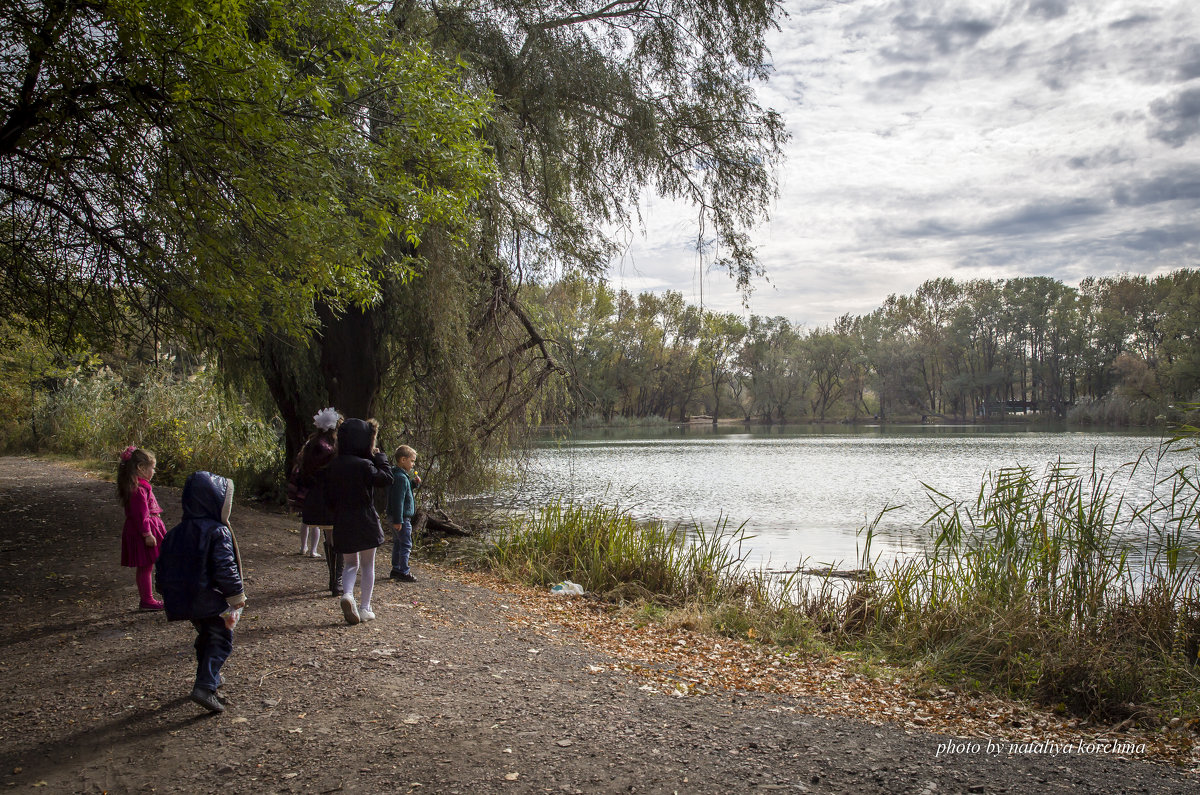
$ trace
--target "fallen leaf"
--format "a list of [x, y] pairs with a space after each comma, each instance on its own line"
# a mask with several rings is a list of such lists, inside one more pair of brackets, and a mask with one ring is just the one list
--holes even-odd
[[505, 779], [508, 781], [515, 781], [519, 779], [519, 774], [515, 772], [510, 772], [505, 775]]

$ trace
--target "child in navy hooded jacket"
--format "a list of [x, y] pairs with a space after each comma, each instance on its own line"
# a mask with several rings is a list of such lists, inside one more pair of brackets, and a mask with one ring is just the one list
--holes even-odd
[[212, 712], [224, 711], [224, 705], [215, 693], [222, 682], [220, 669], [232, 651], [233, 641], [232, 624], [221, 614], [244, 606], [246, 601], [237, 546], [229, 522], [234, 486], [232, 480], [201, 470], [188, 477], [182, 493], [183, 520], [165, 535], [156, 565], [156, 586], [163, 599], [168, 620], [191, 620], [197, 632], [196, 648], [197, 670], [191, 699]]

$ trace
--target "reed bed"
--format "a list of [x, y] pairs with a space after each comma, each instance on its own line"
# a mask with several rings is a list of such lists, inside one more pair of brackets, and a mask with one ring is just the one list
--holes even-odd
[[[544, 586], [569, 578], [610, 601], [640, 604], [643, 616], [722, 634], [811, 649], [856, 650], [906, 667], [929, 680], [1006, 694], [1092, 718], [1152, 722], [1172, 717], [1200, 715], [1200, 548], [1200, 491], [1194, 467], [1164, 471], [1148, 501], [1128, 505], [1123, 488], [1124, 471], [1110, 474], [1055, 463], [1039, 473], [1022, 467], [990, 474], [972, 502], [957, 502], [927, 486], [934, 508], [926, 524], [931, 540], [924, 554], [880, 564], [871, 549], [874, 533], [887, 511], [862, 532], [860, 581], [853, 582], [833, 576], [779, 575], [747, 568], [740, 550], [749, 535], [722, 522], [713, 530], [639, 522], [621, 509], [557, 504], [495, 535], [486, 563], [507, 576]], [[1163, 468], [1163, 450], [1128, 466]]]
[[589, 506], [559, 502], [496, 532], [487, 560], [492, 567], [508, 575], [535, 585], [549, 585], [568, 578], [584, 586], [586, 590], [616, 598], [635, 597], [662, 604], [679, 605], [689, 601], [709, 602], [730, 599], [742, 589], [743, 560], [736, 555], [723, 525], [710, 534], [701, 530], [695, 543], [685, 543], [685, 529], [680, 525], [669, 526], [660, 521], [638, 522], [630, 513], [617, 507]]
[[[1146, 505], [1128, 506], [1120, 488], [1120, 475], [1053, 465], [1040, 474], [1027, 469], [1004, 470], [987, 478], [973, 504], [957, 503], [931, 490], [938, 504], [928, 523], [934, 543], [925, 555], [879, 567], [865, 561], [873, 576], [864, 596], [866, 616], [860, 636], [891, 659], [925, 666], [936, 678], [1029, 698], [1076, 713], [1118, 719], [1198, 713], [1200, 687], [1200, 547], [1192, 540], [1200, 536], [1195, 473], [1176, 469], [1160, 480]], [[1162, 459], [1135, 461], [1130, 467], [1156, 466]]]
[[159, 482], [180, 484], [192, 470], [205, 469], [233, 477], [241, 494], [271, 495], [278, 490], [283, 469], [281, 435], [271, 423], [262, 421], [245, 401], [222, 387], [215, 372], [202, 366], [188, 374], [178, 374], [165, 365], [149, 368], [136, 380], [125, 378], [107, 368], [67, 379], [53, 392], [41, 395], [33, 408], [40, 450], [107, 462], [115, 473], [118, 452], [131, 443], [153, 450], [157, 457]]

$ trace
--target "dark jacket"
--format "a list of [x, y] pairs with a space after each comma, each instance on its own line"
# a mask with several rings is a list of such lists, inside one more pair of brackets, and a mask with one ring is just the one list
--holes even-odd
[[338, 429], [338, 455], [326, 470], [326, 500], [332, 515], [332, 541], [335, 551], [341, 553], [353, 553], [378, 547], [384, 543], [383, 531], [373, 501], [373, 488], [390, 485], [393, 480], [387, 458], [383, 453], [371, 451], [372, 430], [364, 420], [348, 418]]
[[163, 537], [160, 554], [155, 567], [156, 587], [162, 598], [168, 620], [197, 619], [217, 616], [228, 607], [245, 601], [236, 542], [223, 514], [228, 498], [232, 497], [233, 483], [226, 478], [199, 470], [188, 477], [182, 492], [183, 520]]
[[395, 466], [390, 470], [393, 477], [393, 483], [388, 492], [387, 512], [393, 524], [401, 524], [404, 519], [411, 519], [415, 512], [415, 504], [413, 490], [409, 475], [401, 467]]
[[333, 523], [333, 517], [329, 510], [325, 496], [327, 468], [336, 456], [336, 450], [332, 442], [321, 435], [308, 441], [301, 453], [297, 476], [303, 494], [300, 499], [301, 509], [301, 519], [304, 524], [328, 527]]

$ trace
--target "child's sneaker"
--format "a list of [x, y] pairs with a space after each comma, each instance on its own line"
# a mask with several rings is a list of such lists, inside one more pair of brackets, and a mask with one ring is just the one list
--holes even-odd
[[202, 706], [211, 712], [218, 713], [225, 711], [225, 707], [218, 698], [216, 693], [201, 687], [195, 687], [188, 698], [194, 702]]
[[359, 610], [359, 615], [363, 621], [370, 621], [375, 619], [375, 614], [371, 610], [363, 608]]
[[352, 625], [360, 624], [361, 619], [352, 595], [343, 595], [340, 601], [341, 607], [347, 624]]

